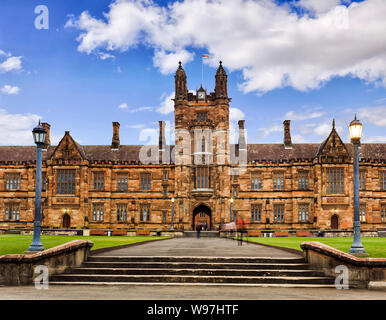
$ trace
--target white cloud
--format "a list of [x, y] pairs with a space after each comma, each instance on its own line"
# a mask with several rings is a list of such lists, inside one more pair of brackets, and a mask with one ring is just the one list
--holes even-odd
[[6, 60], [1, 63], [0, 64], [0, 73], [4, 73], [15, 70], [21, 70], [21, 56], [17, 57], [12, 56], [12, 57], [7, 58]]
[[141, 123], [139, 124], [129, 125], [128, 127], [132, 129], [142, 129], [146, 126], [145, 125]]
[[285, 120], [301, 121], [308, 120], [312, 119], [319, 118], [324, 115], [324, 112], [321, 111], [303, 110], [301, 112], [297, 111], [289, 111], [285, 114], [284, 119]]
[[108, 53], [102, 52], [98, 53], [98, 54], [101, 60], [112, 59], [116, 58], [115, 57], [114, 55]]
[[118, 106], [119, 109], [125, 111], [125, 112], [134, 113], [144, 111], [151, 111], [155, 108], [152, 107], [146, 106], [145, 107], [131, 108], [128, 107], [127, 103], [123, 103]]
[[15, 86], [8, 85], [4, 85], [0, 90], [2, 93], [10, 95], [17, 95], [19, 93], [20, 89], [19, 87]]
[[341, 0], [300, 0], [294, 5], [296, 5], [303, 8], [308, 10], [315, 14], [320, 14], [328, 12], [330, 10], [340, 4]]
[[332, 129], [331, 126], [331, 124], [325, 123], [321, 124], [320, 124], [313, 129], [314, 133], [320, 136], [327, 137], [330, 133]]
[[272, 134], [273, 133], [277, 132], [281, 132], [283, 131], [283, 127], [278, 125], [276, 125], [266, 128], [261, 128], [257, 130], [260, 132], [259, 135], [260, 138], [265, 138]]
[[14, 114], [8, 113], [8, 111], [4, 109], [0, 109], [0, 145], [33, 145], [32, 129], [36, 126], [38, 122], [41, 117], [35, 114]]
[[169, 114], [173, 112], [174, 110], [174, 103], [172, 99], [174, 99], [175, 95], [175, 92], [172, 92], [171, 94], [167, 96], [164, 93], [161, 97], [163, 100], [160, 105], [156, 110], [158, 112], [162, 114]]
[[380, 106], [378, 107], [368, 107], [360, 109], [357, 115], [358, 117], [361, 121], [366, 121], [372, 124], [379, 126], [386, 126], [386, 106]]
[[231, 108], [233, 107], [229, 108], [229, 117], [230, 121], [234, 121], [243, 120], [245, 119], [245, 115], [243, 111], [237, 108]]
[[364, 137], [360, 140], [364, 143], [386, 143], [386, 136], [375, 136], [371, 137], [363, 136]]
[[105, 14], [103, 19], [96, 19], [85, 11], [77, 18], [71, 16], [66, 25], [80, 29], [78, 50], [89, 54], [97, 50], [112, 51], [124, 51], [139, 45], [144, 45], [154, 49], [153, 63], [163, 73], [174, 72], [179, 59], [189, 61], [193, 60], [192, 49], [204, 49], [215, 57], [207, 62], [215, 67], [221, 57], [228, 69], [242, 71], [243, 81], [238, 88], [244, 92], [256, 92], [261, 93], [285, 86], [290, 86], [298, 90], [317, 89], [333, 78], [348, 76], [358, 78], [370, 83], [386, 86], [386, 44], [380, 38], [386, 28], [386, 0], [370, 0], [352, 3], [348, 6], [335, 6], [339, 2], [334, 0], [302, 0], [299, 4], [318, 14], [314, 16], [308, 14], [298, 15], [290, 10], [290, 5], [279, 5], [273, 0], [256, 1], [252, 0], [191, 0], [177, 1], [166, 7], [159, 7], [155, 1], [147, 0], [116, 0]]
[[307, 141], [306, 137], [302, 136], [304, 135], [299, 134], [295, 134], [291, 136], [291, 139], [293, 143], [305, 143]]
[[153, 60], [154, 65], [159, 68], [162, 74], [168, 74], [176, 71], [176, 67], [177, 69], [176, 62], [181, 61], [182, 63], [186, 63], [192, 61], [194, 57], [194, 54], [189, 52], [185, 50], [182, 50], [178, 52], [174, 52], [166, 53], [165, 51], [161, 50], [157, 50], [154, 55]]

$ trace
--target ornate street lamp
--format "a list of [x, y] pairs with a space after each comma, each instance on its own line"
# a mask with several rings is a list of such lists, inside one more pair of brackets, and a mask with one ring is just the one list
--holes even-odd
[[361, 242], [360, 229], [360, 214], [359, 191], [359, 160], [358, 149], [360, 142], [362, 131], [362, 125], [360, 121], [356, 119], [356, 114], [355, 119], [350, 123], [349, 128], [351, 140], [354, 146], [354, 223], [353, 221], [354, 229], [354, 236], [353, 243], [348, 253], [357, 254], [366, 254], [365, 250]]
[[234, 200], [232, 196], [230, 199], [230, 222], [232, 222], [233, 215], [232, 211], [233, 207], [233, 202]]
[[174, 209], [174, 201], [175, 201], [174, 197], [171, 198], [172, 206], [172, 210], [171, 225], [171, 230], [172, 230], [174, 229], [173, 224]]
[[35, 144], [37, 145], [36, 175], [35, 201], [34, 227], [33, 239], [28, 251], [40, 251], [45, 250], [41, 242], [41, 235], [40, 237], [41, 229], [41, 200], [42, 178], [42, 148], [45, 142], [47, 132], [44, 127], [42, 127], [39, 120], [39, 124], [34, 128], [32, 132]]

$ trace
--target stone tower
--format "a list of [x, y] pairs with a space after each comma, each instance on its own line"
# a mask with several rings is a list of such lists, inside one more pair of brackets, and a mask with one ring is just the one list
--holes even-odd
[[194, 229], [197, 223], [206, 223], [212, 230], [217, 229], [219, 224], [228, 220], [224, 213], [229, 211], [230, 187], [229, 164], [226, 156], [229, 151], [229, 140], [228, 136], [229, 124], [229, 105], [230, 99], [227, 92], [227, 73], [220, 62], [215, 78], [215, 91], [209, 93], [202, 86], [194, 92], [189, 92], [187, 88], [187, 77], [180, 63], [175, 75], [175, 135], [175, 193], [177, 213], [185, 224]]

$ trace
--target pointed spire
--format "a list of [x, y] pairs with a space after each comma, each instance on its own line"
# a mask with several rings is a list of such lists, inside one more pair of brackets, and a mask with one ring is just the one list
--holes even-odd
[[222, 61], [220, 61], [219, 66], [217, 70], [215, 78], [216, 78], [215, 91], [216, 98], [227, 98], [227, 75], [225, 70], [222, 65]]
[[220, 61], [219, 64], [219, 66], [217, 70], [216, 75], [223, 75], [227, 76], [226, 73], [226, 72], [222, 65], [222, 61]]
[[333, 119], [332, 126], [335, 131], [335, 119]]
[[182, 68], [182, 64], [180, 60], [179, 62], [179, 66], [176, 72], [175, 77], [175, 98], [179, 100], [183, 100], [183, 99], [187, 98], [188, 93], [187, 84], [187, 78], [184, 69]]

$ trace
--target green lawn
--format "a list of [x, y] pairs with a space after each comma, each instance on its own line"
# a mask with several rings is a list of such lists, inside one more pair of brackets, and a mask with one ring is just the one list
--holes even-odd
[[[51, 248], [70, 241], [78, 239], [83, 240], [91, 240], [94, 244], [91, 250], [102, 248], [134, 243], [144, 241], [149, 241], [159, 239], [169, 238], [170, 237], [144, 236], [75, 236], [57, 235], [59, 236], [51, 235], [42, 235], [42, 243], [45, 249]], [[18, 254], [22, 253], [28, 249], [32, 241], [32, 235], [0, 235], [0, 256], [6, 254]]]
[[[353, 241], [353, 237], [284, 237], [274, 237], [270, 238], [258, 237], [250, 237], [246, 239], [254, 242], [276, 246], [291, 248], [301, 250], [300, 245], [302, 242], [309, 241], [315, 241], [320, 242], [335, 248], [339, 250], [347, 253], [349, 250]], [[372, 258], [386, 258], [386, 238], [376, 237], [362, 237], [362, 243], [366, 251], [370, 256]]]

